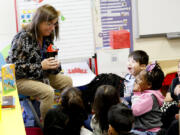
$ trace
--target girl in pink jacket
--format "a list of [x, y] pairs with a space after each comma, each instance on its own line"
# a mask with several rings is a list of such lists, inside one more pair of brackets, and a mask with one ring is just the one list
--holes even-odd
[[160, 91], [164, 77], [164, 74], [159, 65], [155, 62], [146, 67], [146, 70], [141, 71], [137, 77], [136, 76], [134, 87], [134, 94], [132, 97], [132, 108], [133, 114], [135, 117], [134, 129], [133, 132], [140, 135], [150, 135], [148, 134], [155, 135], [159, 131], [161, 126], [162, 126], [161, 117], [161, 113], [160, 108], [163, 104], [164, 98]]

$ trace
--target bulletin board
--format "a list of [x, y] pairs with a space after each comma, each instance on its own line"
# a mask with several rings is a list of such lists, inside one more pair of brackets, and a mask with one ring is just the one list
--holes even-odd
[[102, 46], [105, 47], [109, 47], [110, 45], [110, 43], [109, 32], [113, 30], [119, 30], [124, 29], [129, 31], [130, 32], [131, 48], [132, 50], [133, 48], [133, 38], [132, 21], [132, 11], [131, 0], [99, 0], [100, 4], [99, 3], [100, 9], [101, 29], [98, 36], [100, 37], [98, 38], [102, 38]]
[[171, 33], [176, 32], [180, 32], [180, 18], [178, 17], [180, 12], [180, 0], [137, 0], [136, 5], [137, 14], [138, 30], [139, 36], [149, 35], [149, 36], [153, 35]]
[[54, 42], [57, 47], [59, 48], [59, 54], [58, 56], [60, 60], [72, 59], [81, 58], [89, 58], [93, 56], [95, 51], [94, 35], [93, 30], [93, 19], [92, 13], [91, 0], [15, 0], [15, 6], [17, 14], [17, 30], [19, 31], [22, 27], [22, 26], [27, 24], [32, 21], [32, 17], [36, 9], [40, 6], [45, 4], [49, 4], [53, 6], [58, 10], [60, 11], [61, 15], [59, 19], [60, 25], [60, 39]]

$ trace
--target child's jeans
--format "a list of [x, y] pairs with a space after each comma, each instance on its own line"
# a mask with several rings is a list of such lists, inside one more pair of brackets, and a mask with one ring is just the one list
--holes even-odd
[[157, 135], [157, 133], [156, 132], [144, 131], [132, 130], [131, 131], [131, 132], [136, 134], [139, 135]]
[[90, 129], [88, 130], [92, 131], [92, 129], [90, 125], [91, 121], [93, 115], [91, 113], [89, 116], [88, 114], [88, 119], [84, 121], [84, 124], [85, 128]]

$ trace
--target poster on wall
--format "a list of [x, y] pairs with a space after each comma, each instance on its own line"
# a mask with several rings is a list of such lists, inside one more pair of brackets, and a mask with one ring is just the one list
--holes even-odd
[[16, 1], [17, 13], [17, 19], [19, 30], [24, 26], [31, 22], [32, 20], [33, 15], [38, 7], [45, 4], [49, 4], [56, 8], [60, 13], [59, 21], [60, 33], [59, 39], [54, 41], [54, 43], [59, 49], [59, 54], [58, 56], [61, 61], [65, 60], [66, 61], [71, 59], [88, 58], [94, 56], [95, 47], [94, 38], [92, 13], [91, 0], [14, 0]]
[[31, 22], [32, 18], [36, 8], [40, 2], [39, 2], [35, 0], [16, 0], [15, 3], [16, 7], [17, 23], [17, 31], [22, 30], [20, 29], [26, 25]]
[[110, 43], [109, 32], [113, 30], [120, 30], [124, 29], [130, 32], [131, 48], [132, 50], [133, 45], [133, 41], [132, 24], [132, 11], [131, 0], [100, 0], [100, 13], [101, 25], [101, 29], [98, 36], [100, 37], [98, 38], [102, 38], [102, 47], [109, 47], [110, 45]]

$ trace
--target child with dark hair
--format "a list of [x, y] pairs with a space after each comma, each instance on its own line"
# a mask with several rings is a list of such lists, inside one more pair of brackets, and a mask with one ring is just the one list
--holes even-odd
[[131, 98], [133, 91], [134, 84], [135, 78], [140, 72], [141, 71], [146, 68], [147, 65], [149, 60], [149, 57], [145, 51], [140, 50], [136, 50], [136, 51], [131, 52], [128, 57], [128, 61], [127, 65], [128, 73], [125, 77], [126, 80], [125, 83], [126, 88], [124, 92], [124, 96], [127, 101], [128, 101], [129, 105], [131, 105]]
[[87, 88], [87, 89], [82, 91], [82, 95], [86, 110], [87, 110], [89, 114], [90, 113], [92, 112], [92, 104], [94, 100], [94, 97], [98, 87], [102, 85], [111, 85], [116, 88], [117, 92], [119, 93], [120, 97], [123, 97], [124, 95], [124, 90], [125, 86], [124, 85], [124, 81], [125, 79], [115, 74], [111, 73], [103, 73], [98, 75], [86, 86]]
[[68, 87], [70, 88], [66, 88], [61, 94], [61, 105], [59, 106], [55, 109], [50, 110], [47, 114], [45, 118], [44, 129], [44, 134], [46, 135], [50, 135], [53, 133], [60, 134], [61, 132], [65, 134], [61, 134], [63, 135], [72, 135], [70, 134], [76, 135], [80, 135], [80, 132], [83, 125], [84, 121], [87, 117], [81, 96], [81, 92], [79, 89], [72, 87]]
[[69, 122], [69, 118], [68, 115], [63, 112], [63, 110], [62, 106], [60, 106], [57, 108], [51, 109], [47, 112], [44, 123], [44, 135], [67, 135], [67, 130], [66, 130], [68, 122]]
[[133, 115], [132, 110], [127, 107], [126, 105], [120, 103], [115, 105], [114, 105], [109, 109], [108, 116], [109, 127], [108, 131], [108, 135], [133, 135], [135, 134], [129, 132], [131, 131], [133, 125], [134, 119], [135, 119]]
[[94, 101], [95, 94], [97, 90], [98, 87], [102, 85], [111, 85], [116, 88], [116, 89], [118, 92], [121, 98], [122, 97], [124, 96], [124, 87], [125, 89], [124, 81], [125, 79], [115, 74], [111, 73], [103, 73], [98, 75], [90, 82], [90, 83], [85, 86], [86, 88], [87, 89], [82, 90], [82, 94], [83, 100], [85, 107], [85, 108], [89, 115], [87, 120], [86, 120], [84, 124], [85, 124], [85, 127], [92, 131], [91, 126], [90, 128], [90, 123], [92, 116], [92, 105]]
[[103, 85], [99, 87], [98, 88], [95, 95], [93, 107], [94, 114], [91, 120], [91, 128], [93, 129], [93, 133], [96, 135], [103, 135], [107, 134], [108, 128], [108, 122], [107, 117], [108, 111], [111, 106], [119, 103], [120, 101], [119, 94], [115, 88], [113, 86], [109, 85]]
[[135, 121], [134, 128], [133, 132], [141, 135], [148, 135], [149, 133], [153, 135], [156, 135], [162, 125], [161, 118], [161, 113], [160, 108], [163, 104], [164, 98], [160, 90], [164, 78], [164, 74], [159, 65], [155, 62], [146, 67], [146, 70], [141, 71], [137, 76], [135, 81], [134, 88], [134, 94], [132, 97], [132, 110], [135, 117]]

